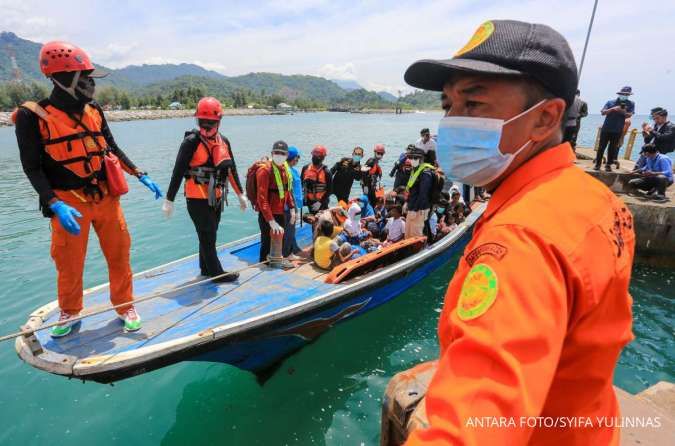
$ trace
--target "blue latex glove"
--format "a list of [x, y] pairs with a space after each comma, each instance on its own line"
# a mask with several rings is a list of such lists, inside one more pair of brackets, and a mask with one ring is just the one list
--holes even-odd
[[66, 204], [62, 201], [57, 201], [50, 205], [50, 209], [54, 212], [63, 228], [69, 233], [75, 235], [79, 235], [80, 231], [80, 226], [74, 217], [81, 218], [82, 216], [76, 209]]
[[153, 192], [155, 193], [155, 199], [158, 199], [163, 196], [160, 188], [155, 182], [150, 179], [148, 175], [144, 175], [139, 178], [139, 181], [145, 185], [147, 187]]

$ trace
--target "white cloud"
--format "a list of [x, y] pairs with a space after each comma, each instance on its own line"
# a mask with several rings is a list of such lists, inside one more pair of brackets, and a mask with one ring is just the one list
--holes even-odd
[[[314, 0], [254, 1], [243, 3], [205, 0], [196, 11], [193, 3], [150, 0], [139, 3], [106, 2], [102, 0], [45, 2], [34, 0], [0, 0], [3, 13], [0, 17], [0, 29], [14, 31], [21, 36], [39, 41], [57, 38], [69, 40], [91, 51], [95, 60], [113, 67], [144, 63], [193, 62], [228, 75], [258, 71], [316, 74], [331, 78], [355, 80], [368, 88], [395, 93], [398, 89], [411, 90], [403, 81], [403, 73], [410, 63], [419, 58], [448, 58], [465, 43], [480, 23], [489, 18], [507, 18], [549, 24], [567, 37], [576, 57], [580, 59], [592, 1], [547, 0], [521, 0], [513, 2], [482, 2], [478, 6], [474, 0], [419, 0], [415, 2]], [[581, 90], [591, 109], [596, 111], [622, 85], [633, 85], [638, 111], [648, 110], [655, 102], [675, 110], [672, 85], [675, 79], [672, 58], [667, 56], [675, 31], [671, 23], [675, 13], [675, 2], [646, 2], [637, 7], [631, 0], [600, 2], [581, 83]]]
[[342, 65], [326, 64], [321, 67], [318, 71], [319, 76], [324, 77], [328, 79], [345, 80], [354, 80], [357, 78], [356, 76], [354, 64], [350, 62], [348, 62]]

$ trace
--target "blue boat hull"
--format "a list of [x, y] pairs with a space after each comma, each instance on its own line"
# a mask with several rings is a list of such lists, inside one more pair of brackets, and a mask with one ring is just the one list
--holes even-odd
[[423, 263], [417, 264], [411, 271], [404, 271], [387, 278], [386, 283], [376, 282], [369, 286], [330, 302], [314, 311], [292, 318], [278, 320], [248, 332], [241, 339], [229, 338], [206, 345], [184, 350], [147, 363], [141, 368], [136, 367], [128, 370], [121, 369], [87, 377], [95, 381], [107, 383], [144, 373], [181, 361], [204, 361], [230, 364], [238, 368], [262, 375], [275, 368], [282, 360], [316, 339], [323, 333], [336, 324], [360, 315], [393, 299], [425, 278], [448, 261], [456, 253], [464, 248], [470, 237], [470, 231], [466, 231], [462, 237], [439, 254], [429, 258]]

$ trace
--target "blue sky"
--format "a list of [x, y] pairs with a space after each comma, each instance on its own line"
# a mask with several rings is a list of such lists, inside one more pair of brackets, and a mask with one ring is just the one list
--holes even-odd
[[[399, 89], [409, 90], [402, 78], [406, 67], [417, 58], [447, 58], [466, 42], [479, 24], [488, 19], [507, 18], [548, 24], [566, 35], [579, 63], [593, 0], [484, 1], [466, 0], [371, 1], [355, 2], [314, 0], [252, 1], [70, 1], [0, 0], [0, 30], [13, 31], [22, 37], [41, 42], [54, 39], [68, 40], [85, 48], [98, 63], [113, 67], [143, 63], [192, 62], [231, 76], [259, 70], [289, 74], [313, 74], [331, 78], [354, 79], [367, 88], [395, 92]], [[618, 0], [600, 0], [598, 11], [580, 87], [594, 113], [623, 85], [632, 85], [638, 110], [644, 113], [657, 104], [675, 110], [673, 43], [675, 39], [675, 2], [641, 2]]]

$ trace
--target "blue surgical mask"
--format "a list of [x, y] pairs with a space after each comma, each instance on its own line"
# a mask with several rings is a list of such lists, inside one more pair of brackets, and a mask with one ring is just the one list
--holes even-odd
[[362, 158], [362, 156], [360, 155], [353, 155], [353, 161], [356, 162], [360, 162]]
[[531, 140], [526, 141], [522, 146], [513, 153], [502, 153], [499, 148], [503, 127], [531, 111], [544, 102], [543, 100], [514, 117], [506, 121], [492, 118], [468, 117], [451, 116], [442, 118], [439, 124], [437, 148], [436, 152], [438, 163], [448, 176], [464, 184], [476, 186], [484, 186], [495, 180], [508, 168], [519, 153], [530, 144]]

